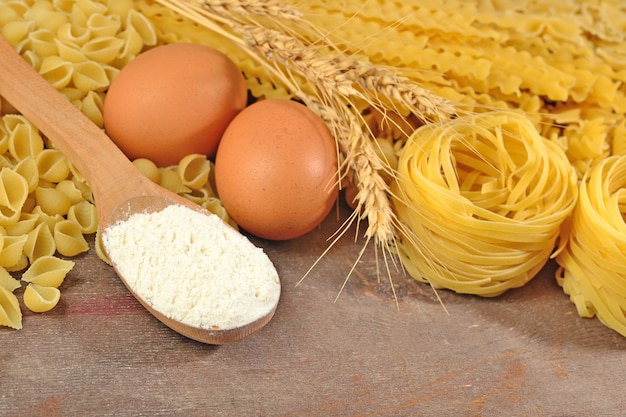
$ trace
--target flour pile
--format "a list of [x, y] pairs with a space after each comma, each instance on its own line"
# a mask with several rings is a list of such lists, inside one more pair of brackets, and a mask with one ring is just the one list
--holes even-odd
[[136, 214], [105, 229], [102, 236], [102, 242], [109, 258], [134, 292], [154, 309], [167, 317], [191, 326], [206, 329], [217, 328], [226, 330], [247, 325], [269, 314], [276, 305], [280, 296], [280, 281], [274, 266], [262, 249], [255, 246], [245, 237], [227, 225], [216, 215], [206, 215], [178, 205], [172, 205], [159, 212]]

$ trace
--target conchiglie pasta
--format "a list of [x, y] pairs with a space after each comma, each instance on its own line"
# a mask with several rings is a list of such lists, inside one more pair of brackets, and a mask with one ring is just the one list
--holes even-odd
[[133, 0], [121, 0], [113, 2], [109, 2], [108, 7], [108, 13], [112, 15], [119, 16], [123, 20], [125, 19], [129, 12], [133, 10], [134, 6]]
[[184, 185], [194, 190], [197, 190], [203, 187], [208, 182], [209, 174], [211, 170], [211, 164], [205, 155], [195, 154], [190, 154], [181, 159], [177, 167], [178, 174]]
[[239, 229], [237, 223], [231, 218], [219, 199], [214, 197], [210, 197], [205, 201], [199, 204], [210, 212], [216, 215], [221, 218], [224, 222], [228, 224], [235, 229]]
[[68, 179], [63, 179], [57, 183], [55, 188], [62, 193], [68, 197], [71, 204], [74, 205], [84, 201], [84, 198], [81, 190], [76, 185], [76, 183]]
[[22, 271], [27, 268], [29, 264], [29, 260], [25, 253], [22, 253], [22, 254], [18, 262], [14, 265], [10, 267], [5, 267], [6, 270], [10, 272], [17, 272]]
[[24, 13], [24, 17], [35, 22], [39, 27], [55, 32], [59, 26], [67, 22], [68, 19], [66, 15], [53, 9], [52, 4], [45, 2], [36, 2]]
[[72, 25], [80, 27], [86, 27], [86, 22], [88, 18], [89, 14], [87, 13], [79, 7], [76, 2], [72, 6], [69, 12], [69, 18]]
[[101, 237], [99, 230], [96, 232], [95, 245], [95, 250], [96, 254], [98, 257], [100, 259], [108, 265], [112, 265], [107, 255], [102, 242]]
[[17, 44], [27, 37], [28, 33], [31, 32], [34, 26], [34, 22], [30, 21], [17, 20], [13, 21], [10, 21], [2, 25], [1, 31], [2, 35], [6, 40], [12, 44]]
[[23, 159], [17, 163], [14, 167], [14, 171], [24, 178], [27, 184], [29, 193], [35, 190], [39, 184], [39, 172], [35, 158], [29, 156]]
[[[3, 125], [0, 124], [0, 152], [4, 158], [7, 155], [3, 155], [8, 151], [9, 141], [9, 135], [6, 129]], [[0, 96], [0, 113], [1, 115], [2, 107], [2, 101]]]
[[55, 33], [47, 29], [40, 28], [28, 34], [28, 39], [32, 48], [32, 51], [40, 57], [44, 57], [56, 55], [58, 51], [55, 41]]
[[163, 187], [175, 193], [179, 194], [183, 193], [187, 193], [191, 191], [191, 189], [183, 183], [183, 181], [178, 174], [177, 170], [170, 168], [161, 168], [161, 176], [159, 184]]
[[103, 100], [102, 93], [98, 93], [94, 91], [89, 91], [81, 101], [79, 107], [82, 113], [100, 128], [104, 128], [104, 119], [102, 110], [103, 108]]
[[28, 233], [24, 248], [24, 252], [26, 256], [31, 263], [37, 259], [44, 256], [52, 256], [56, 251], [55, 242], [50, 228], [45, 223], [41, 223]]
[[55, 188], [45, 187], [40, 186], [35, 189], [35, 194], [38, 205], [43, 213], [52, 216], [65, 216], [72, 204], [70, 199], [67, 195]]
[[2, 125], [7, 132], [11, 132], [18, 126], [22, 124], [31, 124], [23, 115], [19, 114], [6, 114], [2, 116]]
[[86, 42], [91, 38], [91, 34], [88, 28], [84, 26], [72, 24], [71, 22], [66, 22], [57, 29], [56, 34], [56, 39], [60, 41], [69, 45], [74, 45], [79, 47]]
[[67, 219], [77, 224], [80, 228], [83, 234], [91, 234], [96, 232], [98, 227], [98, 212], [95, 205], [87, 201], [82, 201], [71, 206], [67, 215]]
[[22, 315], [18, 299], [13, 293], [13, 292], [4, 287], [0, 287], [0, 325], [10, 327], [18, 330], [22, 328]]
[[161, 172], [157, 165], [153, 162], [145, 158], [139, 158], [132, 161], [133, 165], [145, 176], [153, 182], [159, 184], [161, 180]]
[[86, 16], [89, 16], [93, 14], [102, 13], [106, 13], [107, 9], [107, 5], [96, 1], [90, 0], [76, 0], [75, 4], [80, 11]]
[[12, 158], [8, 157], [5, 155], [0, 155], [0, 168], [14, 168], [14, 164]]
[[12, 224], [5, 227], [6, 233], [10, 236], [18, 236], [25, 235], [34, 229], [37, 224], [39, 223], [40, 215], [35, 213], [22, 212], [18, 221]]
[[53, 234], [57, 252], [62, 255], [68, 257], [72, 257], [89, 250], [89, 245], [84, 237], [80, 225], [70, 220], [63, 220], [56, 223], [54, 226]]
[[19, 281], [11, 276], [4, 268], [0, 268], [0, 288], [4, 288], [12, 292], [21, 287], [21, 285]]
[[68, 176], [70, 171], [67, 159], [59, 150], [53, 149], [45, 149], [36, 156], [37, 169], [40, 177], [43, 180], [55, 183], [65, 180]]
[[185, 198], [199, 205], [201, 205], [206, 202], [210, 199], [215, 198], [215, 195], [212, 189], [207, 185], [201, 187], [203, 188], [192, 190], [187, 193], [182, 194]]
[[36, 284], [41, 286], [58, 288], [63, 282], [69, 271], [71, 271], [75, 264], [75, 262], [58, 258], [53, 256], [44, 256], [35, 260], [22, 275], [21, 279], [26, 282]]
[[[77, 46], [65, 42], [58, 39], [57, 38], [56, 43], [58, 50], [58, 58], [60, 58], [70, 66], [75, 63], [87, 61], [87, 57], [83, 54]], [[71, 74], [73, 71], [73, 65], [71, 68], [69, 81], [71, 81]]]
[[130, 9], [126, 17], [126, 26], [127, 28], [131, 27], [140, 35], [143, 40], [144, 44], [150, 46], [156, 45], [157, 41], [157, 34], [153, 23], [143, 14], [137, 11], [138, 10]]
[[39, 130], [38, 130], [28, 122], [17, 124], [10, 132], [8, 147], [8, 149], [11, 155], [18, 161], [22, 160], [29, 157], [36, 157], [44, 148], [44, 142]]
[[119, 53], [117, 59], [112, 64], [118, 67], [122, 67], [124, 66], [138, 55], [144, 49], [144, 41], [138, 31], [134, 27], [130, 26], [125, 29], [119, 36], [125, 41], [123, 47]]
[[93, 196], [89, 187], [85, 180], [80, 175], [80, 174], [75, 171], [73, 166], [74, 165], [70, 164], [70, 170], [72, 173], [71, 181], [75, 184], [76, 188], [80, 190], [82, 194], [84, 200], [88, 201], [93, 202]]
[[59, 56], [55, 55], [44, 58], [42, 61], [39, 71], [43, 78], [56, 89], [60, 89], [67, 86], [71, 82], [72, 78], [73, 67], [71, 63], [66, 61]]
[[114, 61], [119, 56], [120, 52], [124, 46], [124, 40], [114, 36], [108, 36], [106, 37], [94, 38], [81, 46], [81, 52], [89, 59], [101, 64], [108, 64]]
[[88, 16], [86, 23], [86, 27], [94, 38], [99, 37], [110, 37], [115, 35], [121, 28], [121, 21], [119, 16], [115, 15], [105, 15], [101, 13], [95, 13]]
[[3, 245], [0, 251], [0, 267], [5, 268], [11, 268], [16, 266], [19, 264], [23, 254], [25, 244], [27, 239], [27, 235], [9, 236], [2, 236]]
[[73, 83], [79, 90], [86, 91], [101, 91], [109, 87], [110, 81], [108, 76], [103, 66], [91, 61], [87, 61], [74, 64], [74, 69], [72, 77]]
[[24, 304], [25, 304], [27, 308], [33, 312], [40, 313], [49, 311], [57, 305], [60, 298], [60, 291], [56, 288], [37, 285], [32, 283], [27, 285], [23, 295]]
[[29, 193], [28, 188], [28, 184], [24, 178], [9, 168], [5, 167], [0, 170], [0, 226], [6, 226], [15, 223], [19, 220], [24, 203]]

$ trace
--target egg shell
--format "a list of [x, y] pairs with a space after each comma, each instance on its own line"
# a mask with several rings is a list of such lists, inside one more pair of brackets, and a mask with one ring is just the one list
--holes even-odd
[[146, 158], [162, 167], [177, 164], [182, 157], [194, 153], [214, 156], [219, 141], [227, 125], [247, 105], [247, 90], [244, 78], [237, 66], [223, 53], [204, 45], [188, 43], [178, 43], [156, 47], [141, 54], [123, 68], [113, 81], [106, 95], [103, 108], [104, 125], [107, 133], [129, 159]]
[[332, 209], [338, 194], [337, 153], [335, 141], [325, 123], [307, 107], [297, 102], [283, 99], [269, 99], [256, 102], [249, 106], [236, 116], [225, 131], [217, 151], [215, 163], [215, 178], [218, 195], [228, 213], [242, 229], [259, 237], [272, 240], [285, 240], [301, 236], [316, 228]]

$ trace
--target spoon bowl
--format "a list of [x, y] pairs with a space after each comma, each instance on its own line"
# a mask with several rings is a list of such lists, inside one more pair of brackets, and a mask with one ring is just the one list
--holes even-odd
[[[209, 215], [210, 213], [198, 205], [154, 183], [143, 175], [101, 129], [85, 116], [64, 96], [58, 92], [25, 61], [4, 38], [0, 37], [0, 95], [9, 102], [50, 139], [53, 143], [84, 176], [92, 191], [98, 211], [100, 232], [134, 214], [160, 211], [171, 205], [179, 205]], [[240, 327], [228, 329], [194, 327], [165, 316], [140, 297], [127, 282], [113, 262], [112, 266], [131, 294], [154, 316], [173, 330], [191, 339], [210, 344], [223, 344], [237, 341], [254, 333], [268, 323], [274, 315], [276, 305], [264, 316]]]

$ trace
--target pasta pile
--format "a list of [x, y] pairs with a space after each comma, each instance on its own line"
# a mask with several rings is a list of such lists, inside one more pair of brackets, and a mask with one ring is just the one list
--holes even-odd
[[551, 256], [562, 225], [573, 209], [577, 196], [576, 175], [564, 154], [555, 144], [542, 138], [527, 118], [517, 113], [503, 111], [478, 114], [471, 118], [455, 119], [444, 124], [423, 126], [415, 131], [408, 141], [398, 164], [397, 177], [393, 188], [398, 215], [404, 222], [403, 236], [398, 245], [398, 251], [408, 271], [415, 279], [429, 283], [435, 287], [484, 296], [496, 296], [509, 289], [521, 286], [533, 278]]
[[566, 229], [568, 237], [566, 246], [558, 255], [556, 259], [560, 267], [557, 273], [557, 279], [576, 306], [580, 317], [591, 317], [595, 315], [608, 327], [626, 337], [626, 223], [626, 156], [612, 156], [596, 164], [585, 176], [580, 184], [579, 200]]
[[[306, 16], [347, 53], [365, 56], [376, 64], [390, 65], [436, 94], [458, 103], [459, 117], [473, 119], [473, 114], [505, 109], [519, 111], [532, 123], [539, 134], [563, 150], [583, 187], [597, 196], [591, 201], [601, 202], [599, 195], [618, 195], [616, 176], [598, 173], [608, 169], [605, 160], [626, 154], [626, 5], [620, 0], [565, 1], [524, 0], [436, 1], [389, 2], [384, 0], [344, 1], [313, 0], [302, 5]], [[623, 247], [626, 238], [615, 230], [623, 228], [624, 216], [617, 216], [615, 210], [592, 208], [582, 196], [573, 219], [564, 223], [562, 233], [570, 239], [566, 250], [562, 247], [567, 240], [565, 236], [552, 256], [562, 252], [558, 258], [561, 268], [557, 280], [571, 296], [581, 316], [589, 317], [596, 314], [604, 324], [624, 335], [623, 303], [626, 290], [617, 271], [625, 266], [623, 257], [613, 252]], [[450, 264], [429, 262], [434, 249], [416, 241], [411, 259], [403, 258], [405, 266], [416, 274], [416, 259], [423, 259], [419, 267], [451, 279], [448, 271], [459, 265], [459, 259], [450, 259]], [[381, 138], [391, 141], [397, 156], [409, 158], [406, 153], [415, 151], [415, 147], [404, 146], [406, 135], [383, 116], [372, 113], [370, 123], [376, 127]], [[592, 224], [611, 224], [594, 230], [583, 227], [583, 215]], [[413, 224], [416, 220], [413, 211], [400, 215], [400, 220]], [[496, 256], [487, 261], [496, 269], [503, 258]], [[445, 280], [437, 285], [451, 285], [458, 290], [460, 283]], [[590, 267], [590, 255], [598, 251], [602, 254]], [[439, 201], [427, 201], [431, 211], [435, 211]], [[590, 170], [603, 179], [591, 182]], [[493, 229], [486, 227], [482, 235], [485, 239]], [[436, 255], [448, 257], [447, 247]]]
[[14, 291], [21, 287], [21, 283], [9, 274], [22, 271], [21, 280], [27, 283], [23, 296], [26, 307], [35, 312], [45, 312], [55, 307], [60, 297], [59, 287], [67, 274], [74, 266], [74, 262], [54, 256], [73, 257], [88, 250], [89, 246], [84, 235], [95, 232], [97, 225], [97, 214], [87, 186], [62, 154], [48, 144], [35, 127], [21, 115], [5, 114], [0, 121], [0, 204], [0, 324], [18, 329], [22, 327], [22, 314]]
[[376, 64], [392, 66], [436, 94], [451, 100], [468, 113], [507, 108], [521, 110], [535, 125], [542, 135], [562, 147], [580, 177], [596, 162], [612, 154], [623, 154], [625, 140], [624, 117], [626, 110], [626, 8], [621, 0], [595, 0], [589, 1], [567, 0], [474, 1], [454, 0], [450, 1], [424, 0], [397, 3], [384, 0], [344, 0], [340, 2], [325, 0], [313, 0], [302, 5], [307, 17], [349, 54], [362, 54]]
[[154, 24], [158, 40], [163, 43], [170, 43], [191, 42], [206, 45], [221, 51], [234, 61], [245, 77], [248, 90], [253, 97], [260, 98], [292, 98], [293, 94], [279, 81], [273, 78], [257, 61], [251, 59], [249, 55], [227, 38], [217, 35], [212, 31], [193, 22], [179, 15], [171, 9], [151, 0], [134, 0], [135, 7]]
[[[353, 102], [367, 131], [376, 135], [373, 146], [384, 165], [379, 173], [392, 188], [394, 209], [397, 215], [397, 251], [411, 276], [439, 288], [491, 297], [528, 282], [552, 255], [560, 265], [558, 280], [584, 317], [596, 314], [608, 326], [624, 334], [623, 245], [624, 214], [621, 192], [626, 150], [626, 8], [620, 0], [476, 0], [417, 0], [399, 3], [385, 0], [300, 1], [284, 0], [287, 5], [297, 7], [311, 25], [305, 29], [280, 20], [273, 27], [284, 25], [314, 47], [331, 43], [342, 53], [391, 70], [456, 105], [456, 118], [427, 124], [400, 106], [386, 113], [368, 106], [367, 100]], [[40, 73], [99, 126], [103, 126], [101, 109], [106, 89], [121, 68], [143, 50], [162, 43], [194, 42], [212, 46], [230, 56], [243, 72], [250, 92], [256, 98], [293, 98], [294, 92], [228, 37], [221, 36], [153, 0], [10, 0], [0, 4], [0, 31]], [[0, 179], [7, 191], [0, 215], [4, 243], [0, 255], [26, 235], [38, 242], [54, 242], [56, 254], [85, 251], [83, 243], [70, 250], [55, 241], [57, 233], [80, 242], [79, 236], [98, 229], [89, 189], [74, 168], [24, 119], [8, 109], [0, 124], [2, 161]], [[192, 154], [173, 167], [158, 169], [148, 160], [134, 162], [147, 177], [213, 211], [232, 224], [213, 191], [210, 161]], [[18, 308], [12, 292], [20, 285], [10, 274], [24, 270], [38, 258], [50, 256], [50, 245], [25, 243], [18, 263], [0, 273], [0, 322], [16, 325]], [[211, 2], [211, 7], [240, 9], [242, 14], [254, 13], [255, 2]], [[41, 300], [54, 300], [54, 293], [40, 290]], [[281, 2], [259, 1], [258, 6], [280, 7]], [[290, 83], [312, 82], [292, 73]], [[23, 300], [33, 305], [32, 290]], [[32, 247], [41, 256], [27, 255]]]
[[[76, 256], [90, 249], [85, 236], [98, 232], [97, 211], [88, 185], [67, 159], [27, 119], [20, 115], [7, 102], [2, 102], [0, 117], [0, 251], [0, 325], [22, 329], [22, 314], [15, 291], [21, 287], [20, 280], [26, 283], [22, 298], [26, 307], [33, 312], [45, 312], [55, 307], [60, 297], [59, 287], [75, 263], [65, 258]], [[160, 42], [153, 23], [136, 9], [133, 1], [60, 0], [36, 1], [14, 0], [0, 3], [0, 32], [35, 69], [98, 126], [103, 127], [102, 105], [107, 88], [123, 66], [144, 50]], [[139, 169], [155, 182], [198, 203], [234, 226], [214, 192], [211, 161], [198, 155], [190, 155], [175, 166], [157, 169], [150, 161], [134, 161]], [[106, 261], [100, 246], [96, 245], [97, 254]]]

